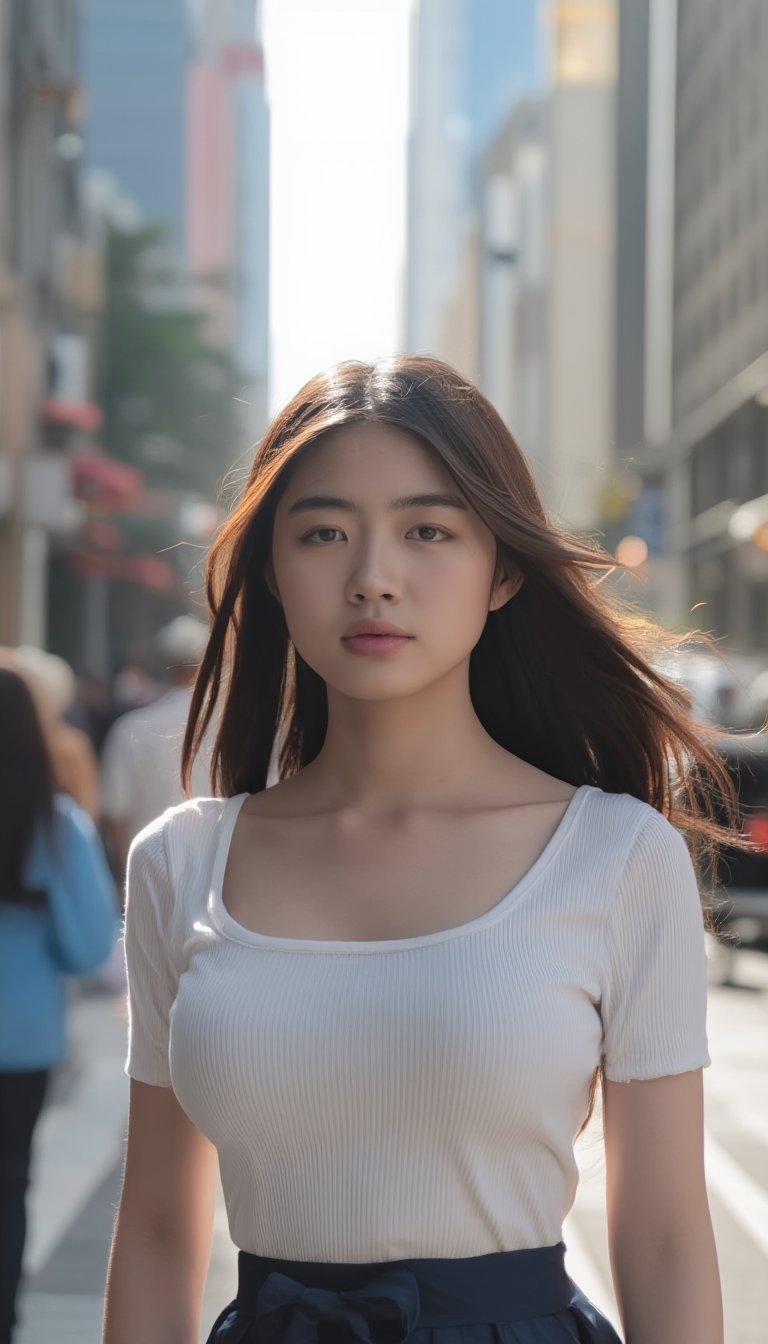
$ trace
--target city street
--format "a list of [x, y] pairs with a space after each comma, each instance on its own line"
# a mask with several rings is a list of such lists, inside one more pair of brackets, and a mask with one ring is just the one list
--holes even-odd
[[[638, 1059], [701, 1060], [704, 987], [694, 994], [698, 923], [683, 839], [725, 931], [753, 948], [709, 964], [709, 1066], [704, 1072], [706, 1177], [724, 1297], [724, 1344], [768, 1342], [768, 0], [482, 0], [0, 0], [0, 798], [0, 1102], [0, 1177], [16, 1193], [34, 1135], [17, 1344], [101, 1344], [105, 1281], [124, 1168], [128, 1097], [126, 997], [98, 986], [132, 867], [149, 896], [136, 910], [132, 990], [143, 1024], [136, 1071], [163, 1078], [160, 1028], [182, 959], [198, 992], [189, 996], [190, 1111], [198, 1094], [233, 1102], [225, 1175], [236, 1240], [280, 1245], [280, 1217], [324, 1175], [323, 1194], [288, 1225], [330, 1253], [326, 1214], [341, 1191], [339, 1255], [361, 1248], [372, 1223], [394, 1255], [405, 1209], [433, 1212], [435, 1180], [446, 1245], [477, 1247], [477, 1228], [505, 1228], [497, 1198], [520, 1201], [539, 1240], [554, 1170], [569, 1156], [569, 1068], [590, 1055], [601, 1024], [571, 993], [600, 967], [607, 1056], [638, 1072]], [[563, 897], [554, 959], [486, 911], [481, 972], [460, 926], [395, 941], [444, 947], [430, 961], [393, 957], [392, 989], [371, 990], [376, 957], [348, 957], [330, 992], [303, 992], [320, 959], [270, 956], [308, 908], [338, 932], [361, 885], [369, 929], [395, 926], [398, 875], [414, 872], [427, 912], [451, 879], [465, 884], [518, 803], [523, 875], [499, 905], [508, 909], [529, 877]], [[679, 1278], [663, 1209], [701, 1207], [701, 1180], [677, 1156], [702, 1146], [676, 1101], [661, 1126], [635, 1125], [625, 1224]], [[563, 1228], [568, 1273], [622, 1335], [608, 1248], [601, 1092], [576, 1150], [580, 1186]], [[220, 1188], [198, 1342], [236, 1292], [237, 1263]], [[568, 780], [585, 781], [615, 813], [558, 823], [571, 849], [532, 833]], [[595, 893], [632, 867], [639, 880], [603, 944]], [[61, 976], [70, 975], [69, 1048], [40, 1110], [40, 1062], [63, 1059]], [[220, 815], [211, 795], [257, 797], [284, 776], [286, 799]], [[0, 1344], [19, 1275], [18, 1237], [0, 1285]], [[676, 808], [677, 845], [638, 811]], [[134, 868], [130, 842], [174, 805], [181, 814], [151, 830]], [[245, 1010], [222, 1026], [209, 1006], [241, 1002], [272, 1007]], [[256, 943], [266, 975], [255, 983], [244, 947]], [[248, 884], [254, 871], [263, 883], [251, 929]], [[649, 1178], [649, 1148], [677, 1177]], [[356, 1176], [339, 1182], [332, 1136]], [[700, 1260], [698, 1314], [713, 1319]], [[296, 856], [289, 872], [280, 845], [294, 826]], [[671, 917], [653, 920], [657, 878]], [[662, 1185], [651, 1225], [638, 1206]], [[496, 1133], [516, 1170], [493, 1163]], [[260, 1184], [253, 1147], [271, 1153]], [[500, 1001], [513, 1027], [497, 1031]]]
[[[106, 1260], [119, 1187], [128, 1081], [122, 1072], [125, 1032], [122, 1003], [106, 996], [84, 996], [75, 1003], [72, 1020], [72, 1060], [59, 1079], [38, 1134], [35, 1186], [30, 1203], [29, 1275], [18, 1344], [99, 1344]], [[705, 1071], [708, 1187], [723, 1282], [727, 1344], [764, 1344], [768, 1305], [768, 1076], [765, 1066], [768, 1036], [768, 957], [744, 951], [737, 960], [734, 985], [711, 988], [708, 1021], [712, 1067]], [[577, 1199], [564, 1227], [569, 1272], [594, 1302], [618, 1325], [611, 1285], [604, 1221], [604, 1168], [600, 1144], [600, 1119], [597, 1113], [577, 1150], [582, 1174]], [[203, 1316], [203, 1339], [220, 1307], [233, 1295], [236, 1253], [229, 1240], [223, 1208], [220, 1202]]]

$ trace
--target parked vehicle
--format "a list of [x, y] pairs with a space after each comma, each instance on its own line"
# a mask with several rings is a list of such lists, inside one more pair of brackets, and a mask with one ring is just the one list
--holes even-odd
[[744, 833], [758, 847], [753, 853], [727, 846], [721, 851], [717, 869], [717, 886], [713, 896], [713, 907], [718, 927], [728, 934], [728, 943], [709, 938], [711, 978], [718, 983], [730, 978], [737, 950], [748, 945], [768, 952], [768, 734], [751, 734], [723, 744], [722, 754], [738, 792]]
[[657, 664], [660, 671], [685, 685], [692, 697], [692, 714], [698, 721], [730, 730], [746, 730], [759, 728], [764, 718], [768, 685], [760, 681], [760, 676], [765, 677], [765, 659], [730, 651], [721, 658], [703, 650], [687, 650]]

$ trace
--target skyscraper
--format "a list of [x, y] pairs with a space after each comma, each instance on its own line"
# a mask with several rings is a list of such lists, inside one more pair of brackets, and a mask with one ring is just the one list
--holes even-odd
[[516, 99], [535, 90], [540, 70], [536, 0], [485, 0], [479, 5], [467, 0], [417, 0], [412, 19], [408, 202], [407, 272], [405, 347], [409, 349], [451, 355], [465, 343], [455, 341], [456, 323], [464, 321], [468, 306], [456, 289], [466, 297], [475, 268], [473, 232], [479, 158], [485, 146], [502, 125]]
[[675, 0], [619, 0], [618, 73], [616, 108], [616, 205], [614, 387], [613, 440], [618, 472], [614, 497], [615, 532], [640, 537], [649, 548], [644, 599], [662, 621], [674, 624], [683, 614], [682, 568], [670, 548], [670, 536], [669, 443], [671, 417], [674, 233], [676, 10]]
[[539, 480], [543, 482], [548, 460], [546, 436], [548, 424], [547, 369], [548, 337], [546, 322], [549, 277], [547, 100], [540, 98], [525, 98], [516, 103], [480, 159], [477, 186], [480, 247], [480, 280], [478, 338], [478, 382], [520, 443]]
[[408, 171], [405, 346], [411, 352], [441, 354], [442, 322], [458, 278], [469, 207], [469, 129], [466, 105], [466, 17], [464, 0], [419, 0], [412, 17], [410, 111]]
[[689, 577], [688, 605], [704, 603], [707, 625], [738, 640], [741, 647], [763, 650], [768, 622], [768, 252], [764, 240], [768, 201], [768, 104], [765, 97], [765, 66], [768, 49], [768, 14], [761, 0], [711, 10], [691, 0], [678, 0], [677, 49], [674, 311], [672, 358], [672, 429], [669, 457], [682, 509], [678, 534]]
[[187, 0], [81, 0], [80, 67], [87, 94], [85, 134], [85, 164], [88, 169], [109, 174], [127, 196], [133, 200], [147, 221], [166, 225], [171, 242], [179, 249], [183, 244], [185, 200], [185, 89], [190, 36]]
[[[269, 194], [270, 172], [269, 112], [264, 90], [264, 65], [259, 7], [251, 0], [204, 0], [198, 5], [194, 58], [189, 71], [187, 114], [187, 260], [193, 276], [198, 277], [211, 318], [211, 335], [232, 349], [244, 377], [243, 402], [250, 437], [260, 435], [267, 420], [269, 336]], [[206, 287], [206, 276], [214, 282]]]
[[549, 347], [548, 396], [548, 502], [572, 528], [592, 530], [599, 522], [600, 494], [613, 468], [612, 434], [613, 392], [615, 162], [616, 11], [613, 0], [586, 0], [576, 5], [561, 0], [551, 4], [550, 152], [550, 272], [547, 322]]
[[476, 155], [497, 134], [514, 104], [539, 89], [543, 78], [544, 45], [541, 39], [538, 0], [483, 0], [477, 4], [464, 0], [467, 7], [466, 42], [466, 101], [471, 154]]

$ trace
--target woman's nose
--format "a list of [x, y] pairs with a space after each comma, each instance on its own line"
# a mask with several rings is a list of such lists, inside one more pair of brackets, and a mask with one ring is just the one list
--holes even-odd
[[383, 548], [370, 546], [359, 556], [349, 580], [349, 591], [358, 599], [375, 600], [379, 598], [393, 599], [399, 591], [400, 581], [394, 569], [394, 561], [386, 555]]

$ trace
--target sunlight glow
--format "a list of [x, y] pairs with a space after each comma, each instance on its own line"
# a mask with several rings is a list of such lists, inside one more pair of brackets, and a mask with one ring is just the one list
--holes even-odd
[[265, 0], [263, 29], [268, 94], [272, 115], [271, 200], [271, 414], [281, 407], [312, 374], [340, 360], [390, 354], [400, 348], [404, 256], [409, 16], [413, 0]]

